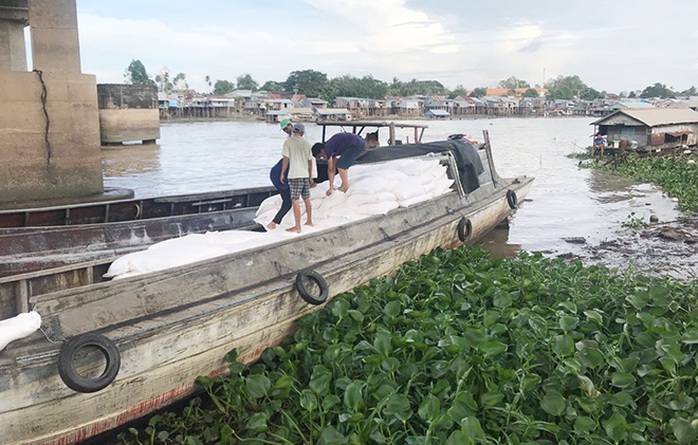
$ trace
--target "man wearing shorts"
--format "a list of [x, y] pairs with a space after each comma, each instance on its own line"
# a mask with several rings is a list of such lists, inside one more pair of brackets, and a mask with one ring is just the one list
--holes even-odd
[[337, 189], [345, 193], [349, 187], [347, 175], [348, 168], [355, 163], [360, 154], [365, 151], [366, 145], [364, 139], [354, 133], [346, 132], [342, 132], [334, 135], [326, 141], [323, 151], [328, 161], [328, 177], [330, 186], [327, 192], [328, 196], [332, 194], [334, 186], [335, 171], [338, 171], [341, 179], [341, 186]]
[[303, 138], [304, 132], [304, 125], [299, 123], [293, 124], [292, 136], [285, 141], [282, 150], [283, 161], [280, 180], [284, 183], [284, 172], [289, 172], [287, 174], [290, 190], [295, 226], [286, 231], [301, 233], [300, 214], [300, 204], [299, 199], [303, 199], [307, 216], [306, 225], [313, 226], [312, 219], [312, 208], [310, 198], [310, 185], [312, 174], [312, 153], [310, 143]]

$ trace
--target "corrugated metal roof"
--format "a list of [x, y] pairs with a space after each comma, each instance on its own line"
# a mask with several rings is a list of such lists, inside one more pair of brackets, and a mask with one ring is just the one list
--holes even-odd
[[661, 125], [692, 123], [698, 123], [698, 112], [688, 108], [654, 108], [650, 109], [622, 109], [591, 123], [591, 125], [599, 125], [613, 116], [619, 113], [624, 114], [650, 127]]

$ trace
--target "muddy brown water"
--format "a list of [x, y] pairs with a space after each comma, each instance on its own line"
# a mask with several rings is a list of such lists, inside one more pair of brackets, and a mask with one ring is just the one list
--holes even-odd
[[[651, 184], [640, 184], [599, 171], [579, 168], [578, 161], [567, 157], [569, 153], [583, 151], [592, 142], [591, 118], [516, 118], [512, 119], [486, 119], [418, 121], [429, 126], [424, 135], [425, 141], [442, 139], [453, 133], [463, 133], [482, 141], [482, 130], [489, 132], [497, 170], [501, 176], [530, 175], [536, 178], [527, 200], [511, 219], [508, 229], [497, 229], [479, 244], [496, 256], [512, 256], [523, 250], [531, 252], [539, 251], [550, 257], [579, 258], [587, 264], [600, 263], [623, 270], [630, 268], [642, 272], [692, 280], [698, 270], [698, 255], [696, 245], [659, 236], [660, 228], [681, 217], [675, 202]], [[133, 145], [102, 150], [105, 186], [131, 188], [140, 197], [269, 185], [268, 170], [278, 160], [285, 135], [277, 125], [255, 122], [216, 122], [166, 123], [161, 126], [161, 137], [158, 145]], [[643, 230], [627, 226], [634, 220], [649, 222], [651, 216], [658, 218], [659, 223]], [[320, 127], [307, 123], [306, 138], [313, 143], [321, 137]], [[411, 136], [406, 130], [398, 139], [410, 140]], [[378, 135], [384, 144], [388, 133]]]

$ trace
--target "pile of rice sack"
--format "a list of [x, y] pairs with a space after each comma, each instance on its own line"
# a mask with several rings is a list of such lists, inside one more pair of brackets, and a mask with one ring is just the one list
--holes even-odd
[[[345, 193], [335, 191], [331, 196], [325, 196], [330, 184], [326, 181], [311, 189], [311, 198], [314, 226], [305, 226], [305, 205], [300, 200], [302, 235], [326, 229], [373, 215], [385, 214], [398, 207], [407, 207], [439, 196], [451, 190], [452, 180], [447, 177], [446, 168], [435, 158], [425, 157], [395, 160], [378, 164], [356, 165], [348, 169], [349, 190]], [[104, 277], [109, 278], [123, 278], [179, 266], [272, 243], [300, 235], [284, 230], [295, 225], [292, 209], [276, 228], [265, 233], [239, 230], [194, 234], [157, 243], [145, 250], [125, 255], [113, 262]], [[266, 228], [281, 206], [281, 196], [275, 195], [265, 200], [259, 207], [255, 221]], [[341, 182], [337, 175], [334, 186], [339, 187]]]

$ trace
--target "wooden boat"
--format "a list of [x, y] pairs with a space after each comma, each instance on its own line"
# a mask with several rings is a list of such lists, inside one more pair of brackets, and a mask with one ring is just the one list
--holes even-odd
[[260, 187], [241, 190], [221, 191], [143, 199], [118, 200], [16, 210], [0, 210], [0, 235], [0, 277], [80, 262], [115, 256], [142, 249], [156, 242], [193, 233], [256, 227], [253, 220], [259, 204], [277, 191], [272, 187]]
[[[0, 354], [0, 406], [1, 444], [71, 444], [137, 419], [194, 393], [194, 379], [200, 375], [219, 375], [228, 371], [224, 355], [235, 347], [242, 362], [253, 363], [266, 347], [276, 345], [293, 331], [294, 320], [312, 311], [333, 296], [396, 270], [401, 264], [438, 248], [473, 242], [507, 218], [524, 199], [534, 181], [532, 177], [500, 178], [495, 171], [490, 149], [476, 151], [471, 147], [468, 157], [476, 156], [481, 169], [464, 166], [460, 141], [447, 141], [421, 145], [447, 167], [449, 177], [456, 180], [451, 190], [437, 198], [317, 232], [298, 235], [259, 248], [242, 251], [183, 266], [107, 282], [102, 276], [110, 261], [106, 259], [0, 278], [0, 320], [31, 310], [42, 315], [42, 330], [9, 344]], [[380, 157], [396, 147], [376, 150], [375, 155]], [[419, 145], [413, 146], [410, 155], [417, 155]]]

